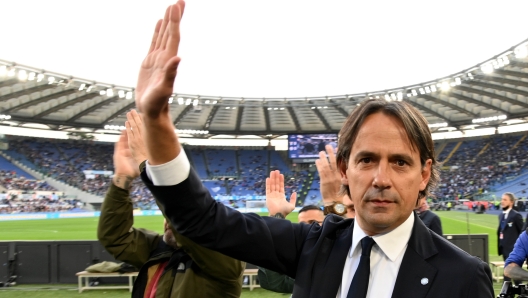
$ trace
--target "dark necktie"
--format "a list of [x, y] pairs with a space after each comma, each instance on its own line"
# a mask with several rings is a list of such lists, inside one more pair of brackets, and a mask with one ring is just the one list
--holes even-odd
[[366, 298], [369, 283], [370, 267], [370, 255], [372, 247], [375, 242], [371, 237], [364, 237], [361, 241], [362, 250], [359, 264], [354, 276], [347, 295], [347, 298]]

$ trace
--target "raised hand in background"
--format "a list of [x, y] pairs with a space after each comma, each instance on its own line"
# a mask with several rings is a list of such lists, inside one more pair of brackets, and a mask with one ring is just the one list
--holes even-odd
[[297, 192], [293, 192], [290, 197], [289, 203], [286, 199], [284, 184], [284, 175], [279, 173], [281, 172], [277, 170], [270, 172], [270, 177], [266, 179], [266, 204], [269, 211], [269, 215], [274, 216], [281, 213], [284, 218], [295, 209], [295, 205], [297, 196]]
[[336, 159], [333, 147], [330, 144], [325, 146], [326, 151], [319, 152], [319, 158], [315, 162], [320, 178], [320, 190], [324, 204], [328, 205], [335, 201], [336, 202], [342, 202], [342, 197], [338, 195], [341, 187], [341, 176], [337, 167], [336, 163]]

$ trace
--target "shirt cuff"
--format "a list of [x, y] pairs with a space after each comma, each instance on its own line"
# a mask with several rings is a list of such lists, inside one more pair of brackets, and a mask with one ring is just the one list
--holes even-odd
[[190, 163], [187, 157], [183, 148], [182, 148], [178, 156], [174, 159], [164, 164], [158, 165], [150, 165], [147, 160], [146, 167], [146, 173], [149, 179], [152, 181], [153, 185], [160, 186], [167, 186], [176, 185], [184, 181], [189, 177], [190, 169]]

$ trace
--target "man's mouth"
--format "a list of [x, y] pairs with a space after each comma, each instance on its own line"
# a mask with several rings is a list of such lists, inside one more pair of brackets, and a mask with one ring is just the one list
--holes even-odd
[[394, 203], [394, 201], [388, 200], [380, 200], [374, 199], [376, 200], [370, 200], [369, 202], [375, 205], [380, 207], [387, 206]]

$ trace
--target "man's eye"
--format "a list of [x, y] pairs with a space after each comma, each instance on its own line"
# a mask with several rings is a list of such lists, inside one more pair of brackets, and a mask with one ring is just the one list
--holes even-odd
[[405, 166], [407, 163], [403, 160], [398, 160], [397, 163], [398, 166]]
[[367, 158], [369, 157], [365, 158], [362, 158], [360, 161], [360, 162], [365, 163], [370, 163], [371, 162], [371, 158]]

